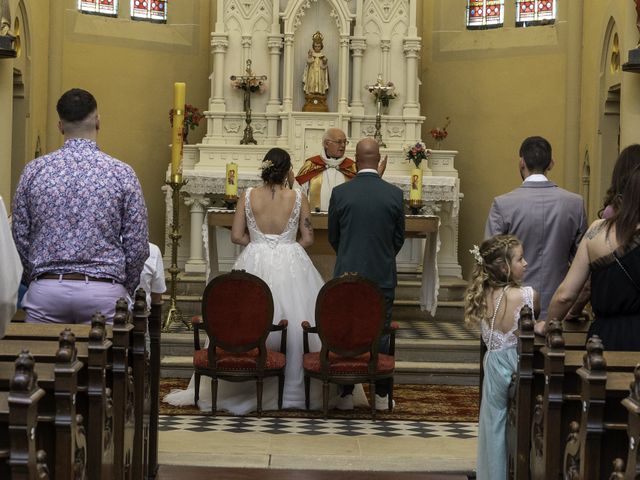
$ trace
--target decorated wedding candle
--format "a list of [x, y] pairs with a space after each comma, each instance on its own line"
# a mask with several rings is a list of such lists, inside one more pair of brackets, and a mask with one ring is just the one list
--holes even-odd
[[183, 142], [183, 128], [185, 101], [185, 96], [186, 84], [181, 82], [176, 82], [174, 85], [174, 99], [173, 114], [172, 137], [171, 160], [171, 169], [172, 181], [181, 182], [181, 166]]
[[410, 191], [409, 200], [422, 200], [422, 188], [423, 172], [421, 168], [415, 168], [411, 171], [410, 180]]
[[238, 188], [238, 167], [236, 163], [231, 162], [226, 164], [226, 174], [225, 195], [229, 197], [233, 197], [237, 196]]

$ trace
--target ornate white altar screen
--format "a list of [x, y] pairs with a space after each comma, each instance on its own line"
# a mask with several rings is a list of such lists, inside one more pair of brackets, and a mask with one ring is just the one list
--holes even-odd
[[[405, 147], [421, 138], [421, 127], [424, 117], [420, 115], [418, 65], [421, 42], [416, 29], [416, 0], [218, 0], [215, 30], [211, 36], [213, 71], [211, 75], [211, 94], [206, 114], [207, 132], [200, 145], [185, 145], [183, 175], [188, 184], [182, 189], [189, 212], [189, 229], [184, 226], [180, 257], [187, 273], [201, 273], [206, 270], [201, 233], [209, 201], [207, 194], [224, 192], [225, 165], [232, 161], [238, 164], [239, 190], [258, 183], [259, 166], [264, 155], [271, 147], [278, 146], [291, 152], [296, 171], [305, 158], [320, 153], [322, 132], [331, 126], [344, 129], [351, 142], [346, 154], [353, 157], [356, 140], [375, 133], [376, 104], [364, 86], [373, 83], [380, 73], [385, 81], [395, 82], [397, 95], [382, 117], [383, 155], [388, 155], [388, 166], [384, 178], [402, 188], [408, 197], [408, 174], [411, 169], [404, 157]], [[442, 222], [440, 231], [441, 247], [438, 260], [439, 275], [462, 276], [457, 258], [458, 212], [460, 197], [458, 176], [454, 166], [455, 151], [435, 151], [425, 169], [423, 192], [427, 213], [440, 215]], [[307, 54], [315, 31], [323, 32], [324, 52], [329, 60], [330, 89], [327, 98], [329, 113], [301, 112], [304, 101], [302, 76]], [[247, 59], [251, 59], [254, 74], [268, 76], [266, 93], [251, 95], [253, 135], [258, 145], [240, 145], [244, 127], [243, 92], [233, 88], [228, 77], [243, 72]], [[398, 269], [406, 271], [419, 269], [422, 247], [420, 240], [408, 240], [398, 258]], [[227, 242], [224, 231], [218, 235], [218, 252], [221, 271], [229, 268], [238, 250]], [[167, 219], [171, 218], [170, 192], [167, 191]]]

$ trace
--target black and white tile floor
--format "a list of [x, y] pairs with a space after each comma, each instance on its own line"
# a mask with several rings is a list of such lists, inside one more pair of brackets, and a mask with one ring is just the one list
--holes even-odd
[[272, 418], [208, 416], [189, 416], [160, 416], [159, 431], [164, 432], [179, 430], [193, 432], [262, 433], [275, 435], [292, 434], [317, 436], [322, 435], [359, 436], [434, 438], [438, 437], [461, 439], [475, 438], [477, 434], [477, 423], [452, 422], [439, 422], [400, 421], [337, 419]]

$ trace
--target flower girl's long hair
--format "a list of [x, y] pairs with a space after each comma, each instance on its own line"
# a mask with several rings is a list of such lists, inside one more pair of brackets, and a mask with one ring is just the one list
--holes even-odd
[[479, 323], [487, 317], [487, 309], [486, 294], [487, 290], [507, 286], [520, 286], [520, 283], [512, 278], [510, 265], [513, 258], [514, 247], [521, 246], [520, 240], [513, 235], [497, 235], [484, 241], [478, 249], [477, 245], [470, 251], [475, 259], [475, 264], [465, 296], [465, 323], [474, 325]]

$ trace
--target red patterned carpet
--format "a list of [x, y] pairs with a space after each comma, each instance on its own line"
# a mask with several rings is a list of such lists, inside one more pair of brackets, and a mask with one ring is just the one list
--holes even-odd
[[[454, 422], [475, 422], [478, 418], [478, 386], [430, 385], [405, 385], [399, 384], [394, 386], [394, 398], [396, 402], [396, 407], [392, 413], [378, 412], [377, 418], [388, 420], [408, 420]], [[203, 413], [196, 406], [176, 407], [160, 402], [160, 415], [198, 415]], [[263, 416], [272, 417], [298, 417], [321, 418], [322, 414], [318, 411], [290, 410], [263, 412]], [[160, 400], [172, 389], [187, 387], [188, 379], [161, 379], [160, 390]], [[366, 419], [370, 418], [370, 412], [365, 408], [359, 408], [351, 412], [342, 412], [335, 410], [330, 413], [331, 418], [341, 418]]]

